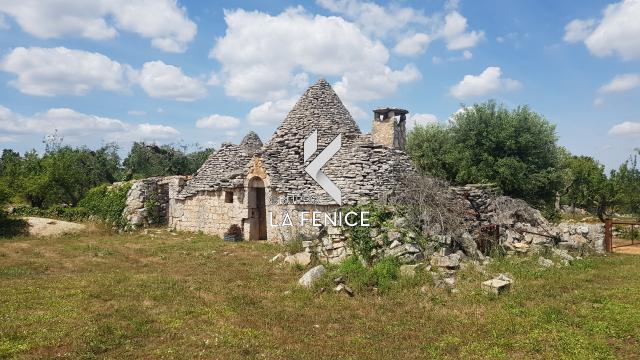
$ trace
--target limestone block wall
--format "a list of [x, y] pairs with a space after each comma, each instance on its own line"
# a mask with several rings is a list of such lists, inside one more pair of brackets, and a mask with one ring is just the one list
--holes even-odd
[[[173, 199], [174, 205], [169, 217], [169, 226], [177, 230], [197, 232], [201, 231], [208, 234], [223, 236], [230, 226], [234, 224], [238, 225], [243, 229], [244, 223], [248, 216], [245, 198], [246, 194], [244, 188], [237, 188], [224, 190], [203, 192], [183, 200], [181, 199]], [[227, 202], [226, 195], [227, 190], [232, 193], [233, 199], [231, 203]], [[245, 238], [249, 232], [245, 231]]]

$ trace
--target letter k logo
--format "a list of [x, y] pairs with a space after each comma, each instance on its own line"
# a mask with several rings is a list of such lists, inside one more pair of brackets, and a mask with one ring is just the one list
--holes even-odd
[[[341, 134], [337, 135], [327, 147], [321, 151], [309, 165], [305, 167], [305, 172], [311, 176], [339, 205], [342, 205], [341, 191], [334, 182], [331, 181], [320, 169], [341, 149]], [[317, 141], [318, 135], [316, 129], [304, 140], [304, 160], [305, 162], [317, 151]]]

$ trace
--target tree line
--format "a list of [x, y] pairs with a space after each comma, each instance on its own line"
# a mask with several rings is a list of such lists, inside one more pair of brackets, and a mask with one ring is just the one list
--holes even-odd
[[189, 146], [159, 145], [135, 142], [125, 158], [121, 159], [118, 146], [114, 144], [106, 144], [95, 150], [84, 147], [75, 147], [64, 145], [61, 138], [55, 135], [45, 139], [45, 151], [41, 154], [33, 150], [21, 154], [10, 149], [4, 149], [0, 158], [0, 196], [5, 202], [24, 203], [34, 207], [45, 208], [62, 205], [75, 206], [83, 199], [89, 190], [99, 185], [155, 176], [180, 175], [193, 174], [213, 151], [211, 148], [188, 151]]
[[618, 167], [607, 174], [603, 165], [592, 157], [574, 155], [559, 145], [555, 126], [525, 105], [511, 110], [493, 100], [469, 107], [465, 107], [451, 118], [448, 124], [433, 124], [416, 127], [408, 133], [407, 151], [419, 170], [423, 173], [446, 180], [454, 184], [483, 183], [493, 183], [506, 195], [523, 199], [541, 210], [547, 217], [555, 217], [562, 204], [582, 208], [603, 219], [616, 213], [640, 215], [640, 168], [638, 162], [639, 149]]

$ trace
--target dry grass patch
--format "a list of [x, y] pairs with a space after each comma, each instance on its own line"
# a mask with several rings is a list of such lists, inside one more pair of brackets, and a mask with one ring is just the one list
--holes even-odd
[[[640, 352], [640, 285], [638, 257], [619, 255], [580, 260], [568, 268], [539, 269], [534, 260], [498, 261], [484, 275], [471, 269], [460, 272], [457, 283], [459, 295], [431, 287], [430, 276], [396, 280], [383, 295], [362, 288], [354, 298], [300, 289], [295, 284], [304, 271], [267, 262], [281, 248], [262, 242], [226, 243], [215, 237], [155, 230], [144, 233], [116, 235], [99, 231], [52, 238], [17, 238], [0, 242], [0, 358], [143, 358], [296, 359], [479, 358], [527, 359], [536, 358], [631, 358]], [[480, 291], [480, 282], [499, 272], [510, 272], [516, 280], [511, 294], [491, 298]], [[427, 285], [426, 294], [418, 290]]]

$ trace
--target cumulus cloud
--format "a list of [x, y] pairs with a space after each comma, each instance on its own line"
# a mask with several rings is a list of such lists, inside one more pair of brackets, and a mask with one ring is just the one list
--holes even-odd
[[46, 111], [29, 116], [25, 116], [14, 112], [6, 107], [0, 105], [0, 135], [23, 135], [46, 134], [51, 133], [54, 129], [59, 131], [61, 135], [67, 135], [79, 137], [98, 135], [112, 141], [124, 142], [142, 140], [146, 141], [174, 139], [180, 134], [177, 130], [168, 126], [147, 123], [141, 124], [127, 123], [117, 119], [81, 113], [68, 108], [53, 108]]
[[573, 43], [585, 40], [590, 34], [593, 30], [595, 24], [595, 20], [591, 19], [585, 20], [575, 19], [568, 23], [565, 27], [565, 34], [563, 40], [570, 43]]
[[118, 63], [99, 53], [68, 49], [63, 47], [51, 48], [33, 47], [29, 48], [19, 47], [12, 50], [0, 63], [0, 69], [16, 75], [17, 79], [9, 83], [20, 91], [28, 95], [49, 96], [68, 94], [68, 95], [83, 95], [94, 89], [117, 91], [125, 89], [128, 85], [128, 76], [131, 71], [129, 66]]
[[608, 5], [603, 12], [603, 17], [597, 21], [591, 19], [587, 20], [572, 20], [565, 28], [564, 40], [568, 42], [574, 42], [583, 41], [591, 53], [596, 56], [601, 57], [617, 54], [624, 60], [629, 60], [640, 59], [640, 23], [638, 20], [640, 17], [640, 1], [636, 0], [625, 0], [620, 2]]
[[480, 75], [467, 75], [457, 84], [450, 88], [450, 94], [459, 99], [463, 99], [483, 96], [501, 91], [511, 91], [521, 88], [521, 83], [516, 80], [506, 78], [502, 78], [502, 72], [500, 67], [488, 67]]
[[385, 7], [379, 5], [371, 2], [356, 0], [317, 0], [316, 3], [329, 11], [343, 15], [355, 22], [364, 31], [369, 34], [373, 34], [377, 36], [384, 36], [392, 32], [401, 30], [412, 24], [425, 25], [429, 24], [429, 18], [423, 14], [423, 11], [408, 7], [403, 7], [392, 5]]
[[223, 129], [229, 129], [237, 127], [240, 124], [240, 120], [235, 117], [215, 114], [209, 116], [198, 119], [196, 123], [197, 128]]
[[[223, 65], [220, 77], [224, 83], [225, 92], [231, 96], [249, 100], [272, 101], [285, 99], [307, 87], [309, 75], [326, 76], [342, 76], [350, 79], [351, 89], [365, 87], [354, 83], [365, 79], [358, 73], [365, 73], [372, 77], [387, 76], [396, 72], [387, 66], [389, 55], [388, 51], [382, 43], [366, 36], [357, 26], [339, 17], [330, 17], [308, 14], [302, 7], [296, 7], [275, 16], [256, 11], [250, 12], [243, 10], [225, 11], [225, 20], [228, 28], [225, 36], [219, 39], [210, 53], [211, 57], [216, 59]], [[410, 67], [411, 72], [416, 72], [415, 67]], [[368, 92], [374, 92], [378, 89], [368, 89]], [[356, 94], [353, 98], [362, 97]]]
[[440, 33], [446, 42], [448, 50], [460, 50], [470, 48], [476, 46], [485, 36], [483, 31], [471, 31], [467, 32], [467, 19], [457, 11], [452, 11], [445, 16], [444, 25]]
[[181, 101], [193, 101], [202, 98], [208, 94], [204, 84], [200, 80], [185, 75], [180, 68], [172, 65], [168, 65], [161, 61], [152, 61], [144, 64], [140, 72], [138, 80], [139, 84], [150, 97], [170, 99]]
[[412, 56], [424, 53], [426, 50], [432, 38], [428, 34], [422, 33], [417, 33], [410, 36], [404, 38], [399, 41], [394, 48], [393, 52], [399, 55], [408, 56]]
[[283, 121], [286, 116], [296, 103], [297, 99], [295, 96], [290, 98], [272, 101], [267, 101], [251, 109], [246, 119], [253, 125], [262, 125], [277, 124]]
[[4, 13], [14, 18], [18, 25], [26, 32], [37, 37], [46, 39], [72, 35], [97, 40], [112, 39], [118, 34], [118, 30], [136, 33], [141, 37], [151, 39], [152, 46], [168, 52], [184, 52], [188, 43], [195, 37], [198, 26], [188, 18], [185, 8], [178, 5], [177, 0], [97, 0], [87, 1], [65, 0], [50, 1], [32, 0], [0, 0], [0, 13]]
[[347, 101], [367, 101], [377, 99], [394, 94], [401, 84], [415, 81], [421, 79], [421, 74], [417, 68], [412, 64], [408, 64], [402, 70], [392, 70], [387, 65], [380, 68], [373, 72], [369, 72], [365, 70], [348, 72], [334, 85], [334, 89], [339, 96]]
[[608, 83], [599, 88], [599, 93], [623, 92], [628, 91], [632, 89], [640, 86], [640, 74], [624, 74], [616, 76]]
[[407, 120], [406, 119], [406, 124], [407, 130], [411, 130], [417, 126], [425, 126], [431, 124], [436, 124], [438, 121], [436, 115], [432, 114], [421, 113], [417, 113], [409, 116]]
[[142, 124], [127, 124], [127, 129], [125, 132], [109, 133], [105, 136], [107, 140], [119, 143], [130, 143], [135, 141], [156, 142], [170, 142], [176, 140], [180, 134], [179, 131], [172, 127], [164, 125], [144, 123]]
[[95, 89], [110, 91], [125, 91], [133, 84], [138, 83], [149, 96], [182, 101], [192, 101], [207, 96], [207, 89], [201, 80], [185, 75], [180, 68], [160, 61], [146, 62], [140, 71], [134, 70], [131, 66], [114, 61], [102, 54], [60, 47], [56, 48], [26, 48], [20, 47], [12, 50], [0, 63], [0, 69], [16, 75], [17, 79], [9, 83], [23, 93], [38, 96], [75, 95], [80, 97]]
[[640, 122], [624, 122], [619, 124], [614, 125], [609, 131], [609, 135], [623, 137], [640, 137]]

